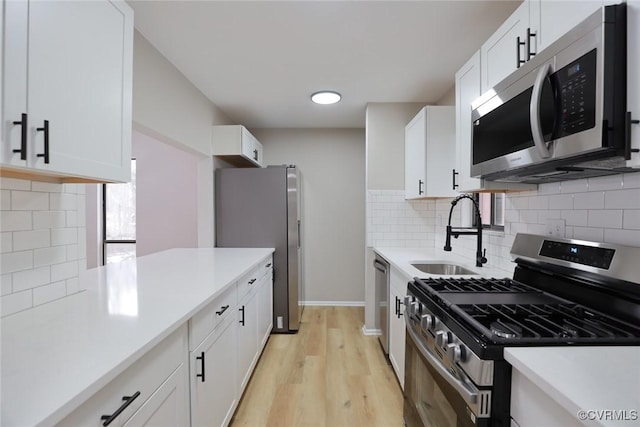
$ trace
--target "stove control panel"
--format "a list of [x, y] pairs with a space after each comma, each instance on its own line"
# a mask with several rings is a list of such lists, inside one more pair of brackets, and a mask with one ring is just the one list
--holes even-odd
[[558, 241], [544, 240], [540, 251], [540, 255], [556, 259], [580, 264], [603, 269], [609, 269], [616, 250], [602, 247], [589, 246]]

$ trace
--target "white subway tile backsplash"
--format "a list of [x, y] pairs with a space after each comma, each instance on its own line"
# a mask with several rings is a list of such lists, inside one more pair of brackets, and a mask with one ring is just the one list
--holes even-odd
[[552, 219], [562, 219], [561, 214], [562, 211], [558, 210], [541, 210], [538, 214], [538, 219], [540, 224], [546, 224]]
[[573, 227], [572, 232], [571, 238], [575, 239], [591, 241], [602, 242], [604, 241], [604, 228], [577, 227]]
[[588, 210], [563, 210], [561, 213], [561, 219], [565, 219], [567, 226], [588, 226]]
[[45, 266], [29, 270], [13, 273], [13, 291], [17, 292], [33, 288], [47, 284], [51, 282], [51, 270], [49, 266]]
[[553, 182], [555, 183], [550, 183], [542, 184], [538, 185], [538, 189], [537, 193], [541, 195], [557, 194], [561, 193], [561, 183], [557, 182]]
[[66, 296], [67, 294], [65, 281], [60, 281], [58, 282], [52, 283], [45, 286], [38, 287], [33, 290], [33, 305], [35, 306], [43, 304]]
[[4, 274], [0, 275], [0, 291], [1, 291], [0, 295], [4, 296], [5, 295], [11, 294], [13, 292], [12, 287], [12, 274], [8, 273], [10, 274]]
[[33, 295], [32, 290], [28, 290], [20, 292], [15, 292], [11, 294], [0, 297], [1, 315], [4, 317], [27, 309], [33, 307]]
[[33, 213], [33, 229], [39, 229], [64, 228], [66, 224], [66, 215], [65, 211], [37, 211]]
[[574, 203], [573, 208], [576, 209], [603, 209], [604, 205], [605, 193], [601, 191], [596, 192], [580, 193], [574, 195], [573, 199]]
[[0, 253], [5, 253], [14, 251], [13, 250], [12, 237], [12, 233], [10, 232], [3, 232], [1, 233], [0, 234]]
[[56, 246], [74, 244], [78, 242], [78, 233], [76, 228], [62, 228], [58, 229], [51, 229], [51, 245]]
[[23, 251], [19, 252], [12, 252], [8, 253], [0, 254], [0, 263], [1, 269], [2, 274], [11, 273], [24, 270], [31, 269], [33, 266], [33, 251]]
[[605, 193], [605, 209], [640, 209], [640, 188], [637, 189], [628, 189], [616, 191], [609, 191]]
[[529, 198], [529, 208], [531, 209], [544, 210], [549, 209], [549, 197], [547, 196], [533, 196]]
[[604, 240], [605, 242], [638, 247], [640, 247], [640, 230], [607, 229], [604, 229]]
[[[46, 265], [59, 264], [67, 261], [67, 257], [68, 247], [62, 246], [58, 246], [54, 247], [51, 247], [39, 249], [34, 250], [34, 267], [37, 267]], [[74, 260], [78, 258], [77, 257], [72, 259]]]
[[573, 209], [573, 196], [565, 194], [561, 194], [557, 195], [549, 195], [549, 209], [555, 210], [568, 209]]
[[618, 190], [623, 188], [623, 175], [612, 175], [610, 176], [591, 178], [589, 180], [589, 191], [595, 191]]
[[629, 229], [640, 230], [640, 210], [624, 210], [623, 213], [623, 229]]
[[50, 193], [50, 206], [51, 210], [76, 210], [78, 205], [77, 200], [78, 196], [76, 194], [60, 193]]
[[521, 211], [520, 214], [520, 222], [528, 224], [537, 224], [538, 222], [538, 211], [534, 210], [530, 210], [532, 211]]
[[27, 191], [31, 189], [31, 181], [10, 178], [0, 177], [0, 188], [10, 190], [25, 190]]
[[564, 181], [561, 184], [561, 193], [565, 194], [568, 193], [577, 193], [589, 191], [589, 183], [587, 179], [578, 179], [580, 180]]
[[588, 227], [607, 228], [622, 228], [623, 220], [623, 210], [614, 210], [610, 209], [608, 210], [592, 210], [588, 211]]
[[42, 230], [21, 231], [13, 232], [13, 250], [16, 251], [48, 247], [51, 245], [50, 230], [48, 229], [40, 229]]
[[632, 173], [623, 175], [623, 184], [624, 188], [640, 188], [640, 172], [635, 172], [637, 173]]
[[18, 179], [0, 178], [2, 211], [0, 209], [0, 235], [2, 252], [0, 256], [0, 271], [2, 282], [2, 316], [3, 316], [83, 290], [78, 278], [79, 269], [86, 270], [86, 233], [85, 184], [67, 184], [45, 183]]
[[54, 193], [59, 193], [63, 191], [63, 184], [59, 183], [55, 183], [43, 182], [33, 181], [31, 185], [31, 191], [41, 192]]
[[11, 210], [11, 192], [8, 190], [0, 190], [0, 210]]
[[32, 213], [29, 211], [0, 211], [0, 231], [4, 232], [9, 231], [17, 231], [28, 230], [32, 229]]
[[78, 261], [71, 261], [66, 263], [51, 265], [51, 281], [58, 281], [78, 276]]
[[49, 210], [49, 193], [28, 191], [11, 191], [11, 202], [12, 210], [17, 211], [34, 211]]

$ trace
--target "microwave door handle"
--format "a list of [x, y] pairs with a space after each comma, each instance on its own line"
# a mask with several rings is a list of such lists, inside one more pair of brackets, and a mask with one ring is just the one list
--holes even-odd
[[546, 159], [550, 157], [549, 151], [544, 141], [540, 116], [540, 105], [541, 97], [544, 81], [548, 76], [552, 66], [548, 63], [539, 69], [533, 88], [530, 105], [530, 120], [531, 128], [534, 144], [541, 158]]

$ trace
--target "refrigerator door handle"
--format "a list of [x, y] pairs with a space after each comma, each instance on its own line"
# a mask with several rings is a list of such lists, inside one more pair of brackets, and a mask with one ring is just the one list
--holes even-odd
[[297, 247], [300, 248], [301, 246], [301, 222], [299, 219], [297, 222]]

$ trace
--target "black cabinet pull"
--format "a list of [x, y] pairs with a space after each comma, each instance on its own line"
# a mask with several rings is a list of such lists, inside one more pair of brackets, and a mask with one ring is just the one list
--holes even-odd
[[215, 312], [219, 316], [223, 314], [230, 306], [229, 305], [225, 305], [221, 307], [221, 310]]
[[201, 351], [201, 355], [196, 357], [196, 360], [200, 360], [201, 362], [201, 374], [196, 374], [197, 379], [199, 377], [201, 378], [201, 382], [205, 382], [205, 353]]
[[520, 47], [526, 44], [525, 42], [521, 42], [521, 40], [519, 36], [518, 36], [516, 41], [517, 41], [516, 45], [517, 49], [517, 68], [521, 68], [519, 67], [527, 61], [525, 60], [520, 58]]
[[242, 314], [242, 315], [241, 319], [239, 323], [243, 326], [245, 326], [245, 307], [244, 305], [239, 309]]
[[531, 32], [531, 28], [527, 28], [527, 61], [531, 59], [532, 57], [536, 55], [536, 53], [531, 51], [531, 45], [532, 45], [531, 41], [532, 37], [534, 39], [536, 38], [536, 34], [535, 32]]
[[44, 123], [43, 127], [39, 127], [35, 130], [40, 131], [44, 132], [44, 153], [41, 153], [37, 154], [37, 157], [42, 157], [44, 158], [44, 162], [45, 164], [49, 164], [49, 121], [44, 119]]
[[123, 400], [124, 402], [113, 414], [109, 415], [102, 415], [100, 420], [104, 421], [103, 426], [105, 427], [109, 425], [129, 406], [136, 398], [140, 396], [140, 391], [138, 391], [131, 396], [123, 396]]
[[21, 125], [21, 134], [20, 149], [13, 149], [13, 153], [20, 153], [20, 160], [26, 160], [27, 156], [27, 147], [28, 125], [28, 115], [22, 112], [20, 121], [13, 121], [13, 125]]
[[254, 158], [253, 156], [254, 160], [258, 161], [258, 150], [256, 149], [253, 150]]
[[256, 280], [256, 278], [254, 278], [248, 281], [249, 286], [250, 285], [252, 285]]
[[265, 268], [267, 268], [271, 267], [272, 263], [269, 263], [265, 265]]
[[401, 318], [399, 317], [403, 315], [400, 305], [403, 304], [401, 300], [397, 297], [395, 297], [396, 301], [396, 314], [397, 318]]
[[632, 149], [631, 142], [632, 124], [640, 124], [640, 120], [636, 119], [632, 119], [632, 113], [628, 111], [625, 115], [625, 159], [630, 161], [632, 153], [637, 153], [639, 149]]
[[455, 190], [460, 186], [456, 183], [456, 176], [460, 174], [454, 169], [452, 171], [452, 189]]
[[423, 188], [422, 188], [424, 184], [425, 183], [421, 180], [419, 180], [419, 190], [418, 194], [421, 195], [424, 193]]

